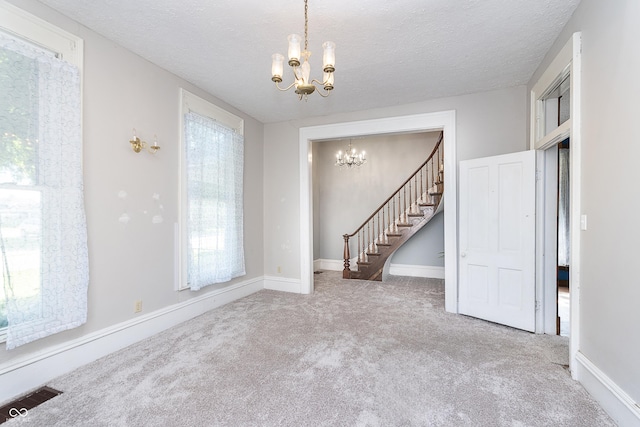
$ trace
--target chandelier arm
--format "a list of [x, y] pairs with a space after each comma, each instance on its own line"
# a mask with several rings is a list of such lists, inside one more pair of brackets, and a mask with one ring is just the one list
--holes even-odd
[[[317, 88], [317, 92], [320, 96], [325, 97], [325, 98], [329, 96], [330, 93], [331, 92], [324, 89], [324, 83], [317, 80], [318, 79], [314, 79], [313, 78], [312, 83], [316, 83]], [[324, 90], [324, 95], [323, 93]]]
[[275, 84], [277, 88], [281, 91], [286, 91], [290, 89], [295, 85], [295, 80], [294, 82], [285, 88], [280, 87], [279, 83], [277, 81]]

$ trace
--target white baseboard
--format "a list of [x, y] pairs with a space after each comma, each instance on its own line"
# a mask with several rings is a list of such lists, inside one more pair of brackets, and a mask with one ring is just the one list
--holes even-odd
[[582, 353], [578, 352], [576, 356], [576, 378], [619, 426], [640, 426], [640, 408], [636, 402], [614, 382], [595, 365]]
[[[344, 267], [344, 260], [320, 259], [316, 259], [318, 260], [314, 260], [314, 271], [322, 270], [329, 271], [343, 271]], [[350, 264], [353, 270], [355, 263], [355, 257]]]
[[123, 348], [204, 313], [210, 310], [264, 289], [264, 278], [260, 277], [235, 284], [135, 318], [70, 341], [0, 365], [0, 404], [34, 389], [44, 384], [54, 378]]
[[297, 293], [301, 293], [301, 279], [295, 279], [272, 276], [264, 276], [264, 289], [267, 289], [285, 292]]
[[[415, 265], [391, 264], [389, 268], [389, 274], [393, 275], [430, 278], [444, 279], [445, 275], [444, 271], [444, 267], [438, 266], [425, 266]], [[319, 259], [314, 260], [314, 271], [320, 270], [335, 271], [343, 271], [344, 267], [343, 260]], [[352, 259], [350, 265], [352, 270], [357, 269], [356, 258]]]
[[444, 267], [438, 266], [426, 266], [414, 265], [394, 264], [389, 265], [389, 274], [393, 275], [415, 277], [445, 279], [445, 271]]

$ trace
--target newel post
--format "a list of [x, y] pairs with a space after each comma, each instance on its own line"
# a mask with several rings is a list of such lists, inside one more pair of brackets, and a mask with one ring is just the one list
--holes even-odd
[[349, 236], [350, 235], [347, 234], [343, 235], [343, 237], [345, 242], [344, 249], [343, 258], [344, 256], [344, 261], [343, 278], [346, 279], [350, 279], [350, 272], [351, 274], [350, 265], [350, 259], [349, 240]]

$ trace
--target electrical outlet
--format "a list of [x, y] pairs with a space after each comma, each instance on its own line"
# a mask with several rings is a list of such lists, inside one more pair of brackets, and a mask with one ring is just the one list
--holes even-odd
[[135, 302], [134, 313], [138, 313], [142, 311], [142, 300], [138, 300]]

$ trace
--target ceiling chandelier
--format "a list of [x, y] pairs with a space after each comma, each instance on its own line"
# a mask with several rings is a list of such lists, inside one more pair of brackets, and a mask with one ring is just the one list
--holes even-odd
[[336, 155], [336, 166], [346, 166], [349, 168], [353, 166], [360, 166], [366, 162], [366, 155], [365, 151], [358, 153], [356, 149], [352, 146], [351, 139], [347, 149], [345, 152], [339, 151]]
[[323, 44], [323, 78], [322, 82], [315, 79], [310, 80], [310, 66], [308, 60], [312, 53], [308, 49], [308, 0], [304, 0], [305, 8], [304, 51], [300, 50], [301, 37], [295, 33], [288, 36], [289, 45], [288, 46], [288, 65], [292, 67], [294, 76], [294, 82], [284, 89], [278, 85], [282, 82], [284, 65], [284, 56], [278, 53], [272, 55], [272, 81], [275, 82], [277, 88], [283, 92], [295, 87], [295, 93], [299, 95], [299, 99], [307, 99], [307, 96], [316, 90], [316, 85], [318, 85], [318, 92], [322, 97], [327, 97], [332, 89], [333, 91], [335, 64], [335, 43], [328, 41]]

